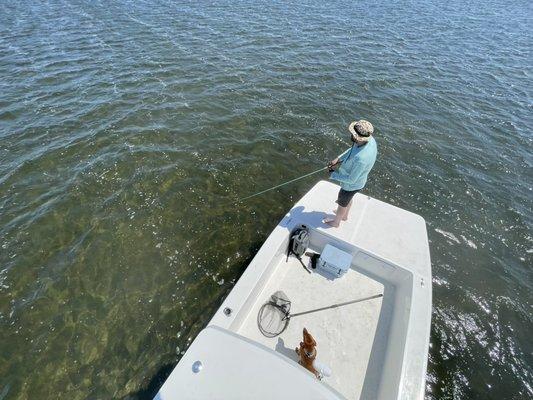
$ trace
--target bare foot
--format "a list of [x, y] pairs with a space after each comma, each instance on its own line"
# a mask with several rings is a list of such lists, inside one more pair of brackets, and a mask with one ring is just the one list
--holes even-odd
[[[342, 218], [342, 221], [347, 221], [348, 218], [345, 216], [346, 217]], [[337, 214], [337, 210], [336, 209], [332, 211], [334, 212], [332, 213]]]
[[333, 227], [338, 227], [339, 225], [339, 223], [337, 223], [336, 224], [335, 219], [332, 219], [326, 218], [322, 220], [322, 222], [329, 225]]

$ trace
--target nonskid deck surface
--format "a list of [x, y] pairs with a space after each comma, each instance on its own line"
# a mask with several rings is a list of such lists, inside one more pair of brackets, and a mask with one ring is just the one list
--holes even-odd
[[[349, 399], [365, 398], [377, 390], [382, 361], [388, 335], [390, 316], [392, 312], [392, 286], [383, 284], [353, 269], [349, 270], [343, 277], [333, 280], [329, 280], [317, 273], [308, 274], [295, 258], [291, 257], [288, 262], [281, 260], [272, 276], [246, 318], [237, 332], [274, 350], [298, 362], [295, 350], [302, 339], [302, 331], [305, 326], [317, 342], [317, 361], [331, 367], [332, 375], [323, 380]], [[371, 296], [385, 292], [386, 296], [292, 318], [286, 330], [279, 337], [269, 338], [262, 335], [257, 326], [257, 316], [260, 308], [277, 290], [282, 290], [292, 302], [291, 310], [292, 314]]]

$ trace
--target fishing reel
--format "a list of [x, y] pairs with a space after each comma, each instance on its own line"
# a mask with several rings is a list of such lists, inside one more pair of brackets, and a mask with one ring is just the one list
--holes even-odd
[[337, 170], [342, 162], [340, 160], [335, 163], [328, 163], [327, 167], [329, 172], [333, 172]]

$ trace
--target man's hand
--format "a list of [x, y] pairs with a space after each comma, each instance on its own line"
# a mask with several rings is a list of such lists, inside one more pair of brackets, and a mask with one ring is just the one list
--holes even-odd
[[328, 168], [329, 172], [332, 172], [339, 168], [340, 163], [338, 158], [336, 158], [328, 163]]

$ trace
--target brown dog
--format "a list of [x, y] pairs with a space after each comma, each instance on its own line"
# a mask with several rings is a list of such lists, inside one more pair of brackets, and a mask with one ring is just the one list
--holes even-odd
[[296, 353], [300, 356], [299, 364], [306, 368], [311, 372], [319, 379], [321, 378], [320, 374], [314, 367], [314, 362], [317, 354], [316, 347], [317, 344], [313, 337], [309, 333], [305, 327], [303, 330], [303, 342], [300, 342], [300, 347], [295, 349]]

